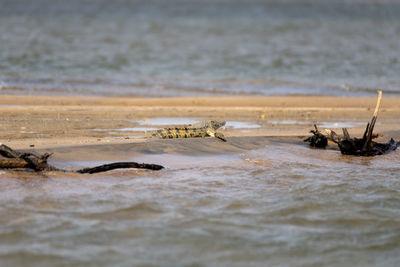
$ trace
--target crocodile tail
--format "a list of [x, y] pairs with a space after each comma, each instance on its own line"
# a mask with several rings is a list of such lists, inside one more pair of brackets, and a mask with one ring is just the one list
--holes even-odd
[[186, 128], [165, 128], [163, 129], [158, 130], [152, 135], [159, 137], [163, 139], [182, 138], [196, 137], [196, 134], [194, 129]]
[[156, 131], [151, 135], [154, 137], [158, 137], [164, 139], [168, 138], [168, 131], [165, 129], [161, 129]]

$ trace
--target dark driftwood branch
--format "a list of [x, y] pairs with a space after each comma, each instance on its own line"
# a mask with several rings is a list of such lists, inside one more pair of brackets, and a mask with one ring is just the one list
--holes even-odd
[[1, 155], [7, 158], [19, 158], [21, 154], [19, 151], [16, 151], [7, 146], [3, 144], [1, 144], [0, 147], [0, 155]]
[[25, 168], [29, 168], [29, 163], [22, 159], [3, 159], [1, 160], [0, 161], [0, 169], [9, 168], [14, 169]]
[[310, 146], [320, 148], [324, 148], [327, 146], [328, 142], [327, 137], [319, 131], [316, 125], [314, 123], [314, 126], [315, 130], [311, 130], [310, 132], [314, 134], [303, 141], [308, 142], [309, 142]]
[[[378, 97], [376, 107], [373, 116], [371, 120], [367, 125], [362, 138], [351, 138], [346, 128], [343, 128], [343, 139], [338, 139], [337, 143], [342, 154], [362, 156], [370, 156], [381, 155], [394, 150], [400, 145], [400, 141], [396, 143], [392, 138], [388, 143], [382, 143], [374, 142], [373, 139], [377, 136], [373, 134], [374, 128], [377, 118], [381, 100], [382, 96], [382, 91], [378, 91]], [[332, 130], [331, 136], [335, 134]]]
[[[67, 170], [59, 169], [47, 163], [48, 158], [53, 154], [46, 153], [41, 155], [34, 153], [24, 153], [14, 150], [7, 146], [1, 143], [0, 148], [0, 154], [6, 159], [0, 159], [0, 169], [30, 169], [38, 172], [45, 171], [57, 171], [68, 172]], [[159, 170], [164, 168], [163, 166], [154, 164], [139, 163], [133, 162], [114, 162], [116, 163], [106, 164], [102, 165], [91, 168], [85, 168], [74, 172], [81, 173], [90, 173], [88, 174], [103, 172], [115, 169], [128, 168], [136, 168], [154, 170]]]
[[[374, 127], [376, 122], [381, 100], [382, 96], [382, 91], [378, 91], [378, 98], [375, 110], [373, 116], [371, 120], [367, 125], [362, 138], [351, 138], [346, 128], [342, 129], [343, 133], [343, 137], [337, 135], [334, 131], [330, 130], [326, 130], [327, 134], [326, 138], [332, 141], [337, 144], [342, 154], [350, 155], [363, 156], [372, 156], [385, 154], [385, 153], [396, 150], [396, 148], [400, 146], [400, 142], [396, 142], [392, 139], [387, 143], [380, 143], [372, 141], [379, 135], [373, 134]], [[311, 131], [314, 135], [304, 140], [310, 143], [310, 146], [319, 147], [326, 147], [327, 143], [325, 145], [319, 146], [316, 145], [318, 140], [322, 139], [323, 134], [319, 131], [315, 125], [315, 131]]]
[[0, 148], [0, 154], [7, 159], [0, 159], [0, 168], [24, 168], [31, 169], [35, 171], [55, 171], [60, 170], [49, 164], [48, 165], [47, 160], [53, 154], [44, 153], [46, 154], [41, 155], [34, 153], [29, 153], [31, 152], [24, 153], [14, 150], [7, 146], [1, 143]]
[[141, 164], [134, 162], [115, 162], [117, 163], [106, 164], [99, 166], [91, 168], [85, 168], [77, 171], [75, 172], [82, 173], [90, 173], [88, 174], [103, 172], [115, 169], [128, 168], [137, 168], [155, 170], [159, 170], [163, 168], [163, 166], [154, 164], [150, 164], [142, 163]]

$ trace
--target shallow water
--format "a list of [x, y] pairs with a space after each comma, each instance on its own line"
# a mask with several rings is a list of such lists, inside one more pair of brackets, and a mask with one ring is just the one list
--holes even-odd
[[[359, 158], [343, 156], [336, 150], [315, 150], [299, 144], [271, 142], [262, 147], [239, 153], [194, 156], [189, 153], [145, 154], [130, 159], [162, 164], [168, 168], [158, 172], [132, 170], [114, 171], [101, 175], [49, 174], [45, 176], [0, 171], [0, 262], [6, 266], [25, 265], [51, 266], [76, 264], [101, 266], [168, 265], [289, 266], [396, 266], [400, 260], [400, 151], [374, 158]], [[85, 165], [94, 165], [100, 162], [80, 162]]]
[[[180, 126], [185, 125], [193, 125], [200, 124], [207, 119], [203, 118], [197, 118], [174, 117], [158, 117], [156, 118], [150, 118], [150, 119], [134, 121], [140, 125], [155, 126], [164, 127], [168, 127], [172, 125]], [[252, 129], [261, 127], [261, 125], [249, 122], [230, 120], [226, 122], [225, 127], [240, 129]], [[129, 129], [135, 129], [139, 131], [138, 129], [143, 130], [154, 130], [154, 128], [134, 127], [136, 128], [126, 128]]]
[[155, 118], [151, 118], [144, 120], [132, 121], [138, 123], [139, 125], [160, 126], [181, 125], [186, 125], [198, 123], [202, 121], [201, 119], [190, 118], [180, 117], [159, 117]]
[[1, 0], [0, 5], [0, 92], [18, 94], [124, 95], [145, 96], [208, 95], [276, 95], [299, 94], [334, 95], [375, 95], [377, 87], [385, 90], [385, 96], [400, 94], [400, 5], [397, 1], [378, 1], [340, 0], [336, 1], [300, 0], [279, 1], [273, 0], [218, 0], [210, 1], [194, 0], [142, 1], [106, 0], [88, 1], [72, 0], [68, 1], [38, 0]]

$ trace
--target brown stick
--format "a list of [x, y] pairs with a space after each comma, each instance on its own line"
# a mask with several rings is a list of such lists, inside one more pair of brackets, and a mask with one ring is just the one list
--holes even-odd
[[86, 168], [78, 170], [75, 172], [82, 173], [87, 173], [91, 174], [96, 173], [103, 172], [115, 169], [126, 168], [138, 168], [142, 169], [159, 170], [163, 168], [165, 168], [164, 167], [160, 165], [152, 164], [141, 163], [141, 164], [134, 162], [115, 162], [117, 163], [106, 164], [91, 168]]
[[1, 155], [8, 158], [19, 158], [19, 157], [21, 153], [18, 151], [16, 151], [7, 146], [3, 144], [0, 144], [0, 155]]
[[379, 109], [381, 101], [382, 95], [382, 91], [380, 90], [378, 90], [378, 97], [377, 102], [373, 116], [370, 123], [368, 124], [364, 133], [363, 139], [364, 145], [363, 143], [362, 151], [364, 151], [371, 150], [372, 146], [372, 142], [373, 130], [376, 122]]
[[348, 132], [347, 128], [342, 128], [342, 132], [343, 132], [344, 139], [348, 140], [351, 139], [351, 138]]

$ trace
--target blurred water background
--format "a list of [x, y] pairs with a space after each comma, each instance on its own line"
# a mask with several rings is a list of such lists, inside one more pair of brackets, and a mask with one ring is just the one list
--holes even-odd
[[0, 93], [19, 94], [107, 95], [116, 96], [126, 95], [139, 96], [241, 95], [278, 95], [299, 94], [375, 96], [377, 87], [385, 90], [385, 96], [398, 96], [400, 92], [400, 7], [399, 1], [291, 0], [158, 0], [113, 0], [0, 0]]

